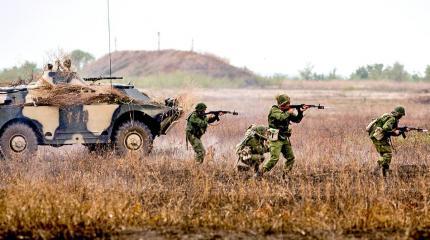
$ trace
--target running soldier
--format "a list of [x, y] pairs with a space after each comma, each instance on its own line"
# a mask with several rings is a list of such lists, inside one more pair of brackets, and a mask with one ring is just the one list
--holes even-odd
[[273, 105], [268, 116], [269, 134], [270, 160], [266, 162], [262, 169], [262, 172], [257, 173], [260, 175], [271, 170], [275, 166], [279, 159], [280, 154], [281, 152], [286, 160], [284, 166], [284, 172], [283, 176], [287, 177], [288, 172], [290, 172], [293, 166], [295, 158], [293, 152], [290, 140], [291, 133], [290, 122], [299, 123], [303, 117], [303, 112], [307, 110], [310, 106], [306, 105], [297, 109], [297, 114], [294, 113], [294, 108], [290, 108], [290, 97], [284, 94], [276, 96], [277, 105]]
[[[187, 119], [186, 133], [187, 147], [189, 141], [195, 153], [195, 159], [197, 163], [203, 163], [204, 159], [206, 153], [203, 145], [201, 139], [202, 135], [206, 132], [208, 125], [209, 124], [219, 120], [218, 116], [214, 115], [208, 117], [205, 112], [208, 107], [203, 103], [198, 103], [195, 108], [195, 111], [191, 113]], [[219, 116], [223, 115], [223, 113], [220, 113]]]
[[377, 166], [375, 168], [373, 172], [376, 176], [380, 171], [382, 168], [382, 173], [384, 177], [387, 177], [389, 170], [389, 166], [391, 162], [393, 149], [391, 143], [391, 136], [397, 136], [401, 135], [401, 131], [397, 129], [399, 121], [405, 114], [405, 108], [401, 106], [397, 106], [391, 113], [386, 113], [381, 116], [373, 121], [367, 126], [366, 130], [368, 131], [370, 139], [371, 139], [377, 151], [380, 156], [377, 162]]

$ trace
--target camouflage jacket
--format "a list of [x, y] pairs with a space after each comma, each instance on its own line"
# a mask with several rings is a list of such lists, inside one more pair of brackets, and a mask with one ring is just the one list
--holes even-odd
[[302, 120], [303, 116], [303, 112], [298, 110], [298, 114], [290, 113], [282, 111], [277, 105], [272, 106], [272, 107], [268, 116], [268, 122], [269, 128], [279, 129], [279, 136], [282, 138], [289, 137], [291, 134], [291, 129], [289, 129], [290, 121], [293, 122], [298, 123]]
[[370, 136], [373, 136], [375, 132], [376, 128], [381, 127], [385, 137], [385, 139], [390, 137], [391, 135], [392, 137], [392, 133], [398, 126], [399, 120], [389, 113], [385, 113], [380, 117], [378, 119], [375, 123], [371, 129], [371, 130], [369, 133]]
[[199, 138], [206, 132], [208, 124], [216, 121], [216, 117], [213, 117], [209, 118], [206, 116], [199, 116], [196, 112], [192, 112], [187, 119], [187, 121], [186, 132], [191, 134], [198, 138]]
[[268, 152], [268, 149], [262, 138], [257, 136], [258, 135], [254, 135], [254, 136], [247, 140], [247, 141], [244, 146], [246, 146], [250, 147], [251, 151], [251, 154], [259, 154], [263, 155], [264, 153]]

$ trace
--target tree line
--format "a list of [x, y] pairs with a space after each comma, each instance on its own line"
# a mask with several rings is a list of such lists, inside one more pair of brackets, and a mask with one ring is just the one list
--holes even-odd
[[380, 63], [370, 64], [365, 66], [361, 66], [351, 73], [349, 77], [345, 77], [337, 74], [335, 68], [327, 74], [314, 72], [312, 65], [308, 64], [301, 70], [299, 70], [299, 79], [304, 80], [333, 80], [337, 79], [350, 80], [390, 80], [399, 82], [404, 81], [430, 81], [430, 65], [427, 65], [423, 76], [419, 73], [409, 73], [402, 64], [396, 62], [392, 65], [385, 65]]

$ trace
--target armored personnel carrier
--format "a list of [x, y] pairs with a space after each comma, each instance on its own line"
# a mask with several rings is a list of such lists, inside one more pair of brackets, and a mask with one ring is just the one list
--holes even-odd
[[[137, 101], [125, 104], [121, 103], [110, 104], [112, 103], [83, 104], [64, 106], [37, 105], [32, 98], [31, 92], [38, 87], [25, 85], [13, 87], [0, 88], [0, 145], [2, 154], [6, 159], [17, 158], [28, 158], [36, 153], [39, 145], [58, 146], [77, 144], [83, 144], [91, 150], [102, 148], [111, 149], [122, 155], [132, 152], [142, 155], [148, 154], [151, 150], [154, 138], [167, 133], [169, 129], [183, 113], [176, 99], [170, 98], [166, 99], [164, 103], [154, 103], [146, 94], [141, 92], [132, 85], [122, 84], [111, 84], [112, 88]], [[93, 78], [92, 81], [103, 78]]]

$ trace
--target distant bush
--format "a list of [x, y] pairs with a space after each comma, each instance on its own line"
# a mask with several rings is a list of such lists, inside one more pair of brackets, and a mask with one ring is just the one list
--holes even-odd
[[425, 75], [423, 79], [425, 81], [430, 81], [430, 65], [427, 65], [426, 69], [425, 70]]
[[37, 68], [37, 64], [32, 62], [27, 61], [22, 64], [22, 65], [9, 68], [6, 68], [0, 71], [0, 82], [4, 83], [9, 82], [21, 81], [24, 80], [28, 82], [29, 81], [33, 79], [34, 79], [34, 75], [38, 72], [42, 71], [41, 70]]
[[392, 66], [388, 65], [384, 67], [384, 64], [378, 64], [378, 63], [370, 65], [364, 66], [359, 67], [355, 72], [351, 74], [350, 79], [355, 80], [385, 80], [404, 81], [419, 80], [420, 78], [418, 74], [412, 75], [405, 70], [404, 65], [400, 64], [399, 62], [395, 62]]

